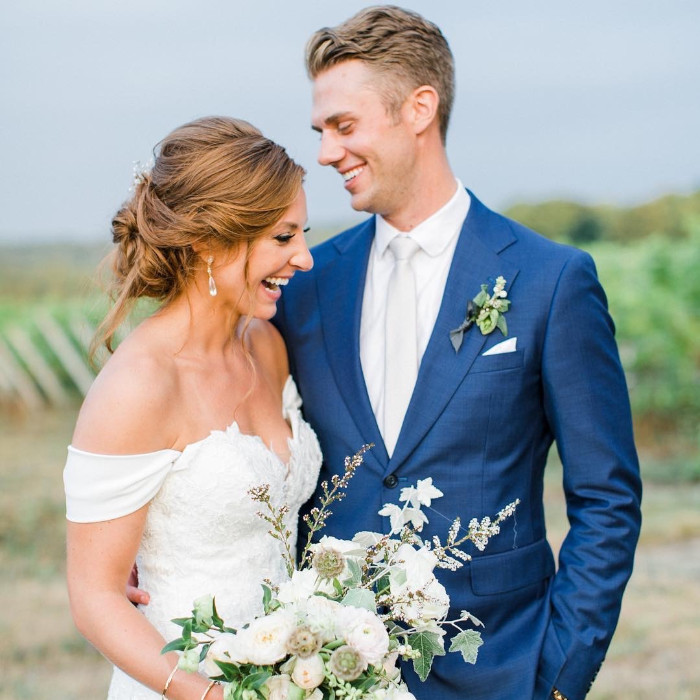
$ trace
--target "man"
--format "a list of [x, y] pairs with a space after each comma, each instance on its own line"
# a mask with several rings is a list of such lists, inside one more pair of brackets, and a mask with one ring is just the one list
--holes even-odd
[[[627, 392], [603, 292], [588, 254], [554, 243], [487, 209], [454, 178], [446, 156], [445, 141], [453, 95], [453, 58], [440, 29], [416, 14], [394, 7], [367, 8], [337, 27], [316, 32], [307, 46], [307, 68], [313, 83], [313, 128], [321, 135], [319, 162], [336, 168], [355, 208], [374, 216], [316, 248], [313, 272], [293, 279], [275, 318], [288, 344], [292, 369], [304, 400], [305, 413], [319, 437], [325, 458], [323, 479], [342, 470], [344, 458], [365, 443], [374, 443], [324, 532], [346, 538], [361, 528], [381, 531], [389, 524], [376, 513], [386, 502], [397, 502], [401, 488], [429, 475], [445, 495], [435, 506], [448, 519], [490, 516], [518, 497], [521, 505], [482, 554], [476, 550], [470, 563], [441, 577], [452, 599], [453, 616], [466, 609], [486, 623], [477, 664], [465, 664], [458, 653], [439, 658], [424, 685], [406, 666], [404, 676], [419, 699], [521, 700], [585, 696], [602, 661], [617, 622], [622, 594], [631, 571], [640, 522], [640, 484]], [[542, 498], [544, 465], [553, 439], [561, 456], [570, 529], [561, 549], [557, 572], [546, 537]], [[479, 292], [487, 284], [486, 323], [464, 323], [467, 305]], [[445, 520], [431, 513], [425, 536], [445, 533]], [[393, 239], [414, 241], [408, 254], [394, 249]], [[492, 290], [501, 277], [508, 297]]]

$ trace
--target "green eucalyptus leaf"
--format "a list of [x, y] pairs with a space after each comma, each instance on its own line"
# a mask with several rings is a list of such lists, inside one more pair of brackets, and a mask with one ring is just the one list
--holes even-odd
[[165, 645], [161, 651], [161, 655], [167, 653], [171, 651], [184, 651], [189, 646], [190, 642], [182, 638], [178, 638]]
[[272, 592], [270, 588], [266, 585], [262, 583], [263, 595], [263, 607], [265, 614], [269, 613], [269, 607], [272, 600]]
[[507, 324], [505, 319], [503, 315], [502, 314], [498, 316], [497, 327], [501, 331], [504, 336], [508, 336]]
[[475, 305], [479, 307], [483, 307], [485, 303], [489, 300], [490, 297], [487, 290], [487, 285], [483, 284], [481, 286], [481, 291], [474, 297], [473, 301]]
[[183, 626], [182, 638], [188, 641], [191, 639], [194, 622], [192, 618], [191, 618], [185, 622]]
[[218, 614], [216, 606], [216, 602], [215, 597], [212, 602], [213, 612], [212, 620], [213, 620], [212, 624], [220, 630], [224, 629], [224, 621]]
[[192, 618], [175, 618], [170, 621], [177, 625], [183, 627], [187, 622], [192, 620]]
[[241, 688], [256, 690], [262, 686], [273, 674], [269, 671], [259, 671], [248, 675], [244, 678], [241, 684]]

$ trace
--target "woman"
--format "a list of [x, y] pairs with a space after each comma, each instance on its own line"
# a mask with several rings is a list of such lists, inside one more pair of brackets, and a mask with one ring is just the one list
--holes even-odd
[[[304, 239], [306, 209], [302, 181], [304, 172], [283, 150], [246, 122], [225, 118], [206, 118], [179, 127], [162, 141], [152, 171], [138, 176], [133, 195], [111, 222], [114, 240], [115, 304], [103, 322], [99, 336], [110, 350], [115, 331], [135, 301], [148, 297], [161, 301], [158, 310], [140, 324], [116, 349], [95, 381], [80, 412], [64, 474], [67, 498], [68, 578], [71, 607], [78, 628], [115, 666], [109, 699], [221, 700], [223, 691], [202, 676], [176, 670], [177, 654], [160, 655], [164, 645], [182, 631], [169, 620], [189, 614], [194, 599], [208, 593], [215, 594], [219, 612], [229, 625], [239, 625], [261, 611], [261, 580], [281, 580], [284, 567], [278, 543], [267, 534], [268, 525], [255, 515], [260, 505], [249, 499], [249, 487], [270, 483], [274, 502], [290, 506], [289, 527], [294, 530], [298, 508], [313, 492], [321, 459], [316, 437], [299, 415], [300, 402], [289, 373], [284, 343], [270, 323], [283, 287], [296, 272], [311, 269], [312, 260]], [[125, 598], [125, 585], [136, 559], [141, 586], [150, 593], [150, 603], [140, 611]]]

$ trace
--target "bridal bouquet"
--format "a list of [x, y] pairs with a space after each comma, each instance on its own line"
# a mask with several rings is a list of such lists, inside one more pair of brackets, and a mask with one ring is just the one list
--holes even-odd
[[509, 504], [494, 518], [472, 519], [465, 529], [457, 517], [448, 529], [444, 543], [437, 535], [425, 542], [419, 535], [428, 519], [422, 509], [443, 495], [428, 478], [400, 491], [400, 505], [386, 504], [378, 514], [390, 517], [390, 533], [358, 532], [350, 541], [324, 536], [314, 544], [313, 535], [324, 527], [332, 503], [341, 499], [368, 446], [346, 461], [344, 474], [322, 484], [321, 504], [305, 517], [310, 533], [296, 569], [291, 533], [284, 524], [287, 508], [272, 505], [267, 485], [250, 490], [251, 497], [265, 507], [258, 515], [271, 525], [270, 534], [283, 544], [289, 579], [277, 585], [267, 581], [263, 583], [263, 614], [237, 630], [227, 627], [218, 614], [213, 596], [204, 596], [195, 601], [191, 617], [173, 620], [182, 627], [182, 635], [168, 644], [163, 651], [182, 651], [179, 667], [193, 672], [201, 668], [212, 679], [223, 683], [225, 700], [415, 700], [400, 678], [398, 659], [410, 660], [420, 679], [426, 680], [435, 656], [446, 655], [444, 639], [449, 627], [456, 631], [448, 651], [461, 653], [465, 662], [475, 663], [482, 639], [475, 627], [483, 624], [466, 610], [455, 619], [448, 619], [449, 595], [433, 573], [435, 569], [457, 570], [470, 556], [459, 547], [469, 541], [482, 551], [491, 537], [499, 532], [499, 524], [513, 513], [519, 501]]

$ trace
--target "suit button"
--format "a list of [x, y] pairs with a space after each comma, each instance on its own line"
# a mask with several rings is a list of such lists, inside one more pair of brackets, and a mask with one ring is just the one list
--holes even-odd
[[383, 483], [385, 487], [393, 489], [397, 486], [399, 481], [398, 477], [394, 474], [391, 474], [384, 478]]

